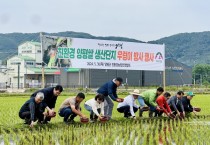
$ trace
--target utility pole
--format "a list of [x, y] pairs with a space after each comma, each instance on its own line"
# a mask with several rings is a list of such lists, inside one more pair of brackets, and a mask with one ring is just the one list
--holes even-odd
[[41, 31], [40, 35], [41, 49], [42, 65], [42, 88], [45, 88], [45, 82], [44, 69], [45, 64], [43, 60], [43, 50], [44, 52], [43, 48], [44, 50], [43, 45], [43, 41], [42, 43], [43, 40], [42, 39], [43, 35]]
[[163, 74], [163, 88], [165, 92], [166, 89], [166, 71], [164, 69]]
[[20, 63], [18, 63], [18, 90], [20, 87]]
[[194, 61], [194, 69], [193, 67], [194, 71], [194, 89], [195, 87], [195, 82], [196, 84], [195, 75], [195, 62], [197, 61]]
[[42, 88], [45, 88], [45, 81], [44, 68], [44, 62], [42, 62]]
[[200, 74], [200, 84], [202, 87], [202, 74]]

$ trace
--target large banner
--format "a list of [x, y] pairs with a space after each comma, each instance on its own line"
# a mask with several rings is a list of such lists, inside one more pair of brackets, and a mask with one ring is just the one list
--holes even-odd
[[65, 37], [49, 36], [43, 35], [41, 39], [42, 43], [43, 61], [50, 67], [69, 67], [76, 68], [99, 69], [110, 69], [133, 70], [144, 70], [163, 71], [165, 68], [165, 49], [164, 45], [160, 45], [143, 43], [138, 43], [117, 41], [99, 40], [93, 39], [89, 39], [73, 38]]

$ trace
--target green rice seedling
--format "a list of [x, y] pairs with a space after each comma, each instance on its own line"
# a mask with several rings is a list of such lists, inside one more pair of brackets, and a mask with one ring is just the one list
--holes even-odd
[[[113, 112], [113, 116], [116, 117], [117, 121], [112, 121], [102, 124], [99, 122], [91, 124], [80, 124], [78, 118], [75, 119], [76, 123], [68, 126], [62, 123], [62, 119], [58, 116], [52, 119], [51, 123], [47, 125], [37, 125], [31, 130], [28, 125], [22, 125], [23, 121], [18, 117], [18, 112], [21, 106], [28, 98], [20, 98], [9, 95], [11, 97], [3, 98], [0, 97], [0, 101], [4, 100], [1, 107], [0, 114], [0, 137], [7, 143], [13, 142], [17, 144], [31, 145], [56, 144], [79, 144], [83, 145], [90, 144], [104, 145], [117, 144], [159, 144], [159, 135], [161, 135], [163, 144], [172, 144], [172, 142], [179, 144], [208, 144], [210, 141], [208, 137], [210, 136], [210, 127], [208, 122], [210, 119], [209, 115], [203, 116], [193, 116], [182, 121], [178, 120], [169, 120], [165, 118], [139, 118], [136, 120], [126, 120], [123, 118], [117, 118], [120, 116], [114, 108]], [[56, 105], [56, 110], [60, 104], [65, 98], [64, 96], [60, 96]], [[203, 105], [198, 103], [200, 102], [204, 103], [199, 98], [195, 102], [199, 107]], [[9, 106], [8, 102], [12, 102], [12, 106]], [[88, 95], [88, 97], [93, 97], [92, 95]], [[203, 107], [206, 108], [210, 110], [209, 107]], [[209, 113], [202, 109], [205, 113]], [[16, 98], [16, 101], [11, 101]], [[87, 114], [89, 112], [84, 112]]]

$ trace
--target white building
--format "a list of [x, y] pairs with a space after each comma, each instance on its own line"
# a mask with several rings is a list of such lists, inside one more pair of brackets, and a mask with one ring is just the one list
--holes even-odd
[[7, 84], [8, 83], [6, 83], [8, 78], [7, 77], [7, 70], [6, 66], [4, 66], [0, 64], [0, 89], [5, 89]]
[[[42, 70], [41, 67], [42, 61], [41, 44], [38, 42], [26, 41], [28, 42], [23, 43], [18, 46], [18, 55], [14, 56], [7, 60], [7, 84], [12, 88], [17, 88], [19, 83], [19, 88], [28, 87], [41, 87], [42, 74]], [[59, 83], [60, 79], [60, 71], [57, 69], [49, 68], [45, 68], [45, 86], [48, 86], [54, 83]]]
[[[23, 43], [18, 46], [18, 56], [25, 56], [29, 58], [33, 59], [34, 64], [33, 65], [35, 67], [41, 67], [42, 59], [41, 48], [41, 44], [38, 42], [28, 41], [24, 43]], [[25, 65], [32, 65], [32, 63], [33, 62], [27, 61], [28, 64]]]

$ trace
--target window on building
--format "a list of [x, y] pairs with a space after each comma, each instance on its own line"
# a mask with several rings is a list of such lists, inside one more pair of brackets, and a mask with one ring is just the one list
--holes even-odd
[[36, 63], [36, 65], [42, 65], [42, 63]]
[[11, 65], [16, 65], [21, 64], [21, 62], [11, 62]]
[[34, 62], [26, 62], [26, 65], [34, 65]]
[[26, 51], [22, 51], [22, 53], [32, 53], [32, 50], [24, 50]]
[[37, 50], [37, 53], [41, 53], [41, 50]]

